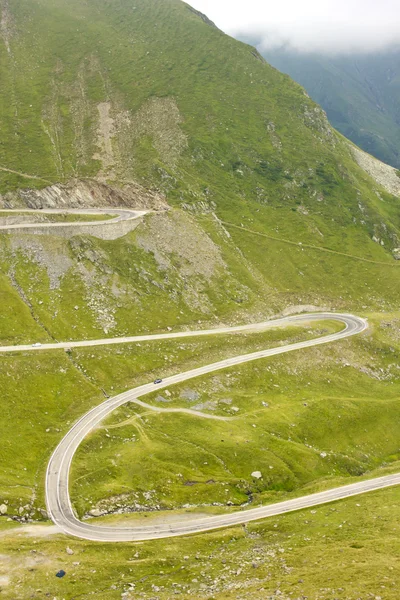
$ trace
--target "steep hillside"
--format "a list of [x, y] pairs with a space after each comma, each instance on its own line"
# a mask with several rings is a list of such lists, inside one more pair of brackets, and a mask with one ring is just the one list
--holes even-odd
[[399, 50], [382, 53], [361, 55], [329, 56], [291, 52], [283, 50], [266, 50], [263, 54], [269, 63], [290, 76], [307, 90], [311, 97], [325, 109], [332, 125], [367, 152], [398, 169], [400, 165], [400, 55]]
[[[84, 441], [73, 461], [70, 482], [71, 499], [79, 515], [104, 522], [181, 521], [191, 512], [206, 514], [224, 512], [398, 471], [400, 373], [400, 203], [396, 172], [364, 155], [330, 126], [325, 114], [296, 83], [267, 64], [254, 48], [223, 35], [206, 17], [177, 0], [0, 0], [0, 207], [5, 209], [0, 225], [10, 225], [9, 210], [27, 207], [85, 207], [130, 206], [148, 211], [131, 225], [124, 222], [85, 228], [49, 227], [38, 209], [34, 228], [0, 230], [0, 345], [29, 343], [28, 351], [3, 352], [0, 364], [1, 411], [0, 430], [0, 595], [11, 600], [33, 597], [122, 599], [188, 597], [204, 598], [269, 597], [337, 597], [336, 588], [347, 599], [378, 593], [397, 548], [385, 520], [375, 521], [377, 510], [395, 527], [398, 490], [368, 496], [369, 517], [353, 501], [296, 516], [170, 542], [109, 545], [73, 540], [36, 521], [47, 521], [44, 478], [51, 453], [76, 420], [109, 397], [138, 385], [236, 355], [338, 331], [332, 321], [265, 332], [73, 348], [69, 341], [210, 327], [248, 322], [315, 309], [351, 311], [370, 319], [366, 335], [217, 372], [147, 397], [147, 405], [125, 404]], [[391, 574], [384, 597], [393, 600], [400, 583]], [[62, 351], [44, 349], [40, 342], [65, 341]], [[342, 583], [342, 562], [348, 561], [349, 580]]]
[[[0, 185], [4, 206], [61, 204], [84, 205], [89, 203], [71, 180], [84, 179], [86, 197], [90, 193], [99, 205], [126, 204], [154, 207], [154, 195], [187, 212], [206, 237], [222, 251], [229, 274], [236, 269], [236, 285], [247, 287], [245, 294], [239, 293], [237, 307], [250, 308], [249, 277], [263, 297], [265, 311], [275, 312], [290, 304], [325, 304], [329, 306], [380, 305], [382, 301], [396, 302], [399, 284], [393, 254], [399, 246], [400, 203], [358, 166], [348, 145], [330, 126], [323, 111], [308, 98], [303, 89], [265, 63], [253, 48], [229, 38], [189, 6], [177, 0], [97, 1], [31, 0], [27, 3], [3, 0], [0, 49], [1, 104]], [[163, 217], [173, 239], [186, 235], [178, 219]], [[158, 269], [156, 248], [143, 259]], [[206, 296], [215, 288], [202, 281]], [[160, 288], [154, 285], [147, 294], [157, 296]], [[114, 245], [103, 252], [114, 254]], [[47, 187], [42, 193], [28, 191]]]

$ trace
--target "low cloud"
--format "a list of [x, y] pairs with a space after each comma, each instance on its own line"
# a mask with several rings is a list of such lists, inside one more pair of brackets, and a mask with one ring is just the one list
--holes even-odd
[[306, 52], [344, 53], [355, 52], [367, 53], [379, 51], [396, 46], [400, 47], [400, 0], [278, 0], [245, 0], [194, 0], [190, 3], [196, 8], [207, 14], [222, 30], [236, 37], [250, 39], [264, 50], [284, 46], [297, 51]]

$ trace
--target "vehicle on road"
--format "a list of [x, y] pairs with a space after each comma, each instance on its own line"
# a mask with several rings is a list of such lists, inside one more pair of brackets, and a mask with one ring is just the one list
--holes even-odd
[[36, 348], [37, 347], [41, 347], [42, 345], [42, 344], [38, 342], [33, 344], [32, 343], [32, 347]]
[[158, 384], [162, 383], [162, 379], [159, 379], [159, 378], [155, 380], [154, 383], [155, 384], [157, 385]]

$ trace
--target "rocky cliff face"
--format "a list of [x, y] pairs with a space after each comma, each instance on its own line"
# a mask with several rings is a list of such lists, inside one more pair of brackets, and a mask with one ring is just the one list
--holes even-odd
[[380, 185], [390, 193], [396, 196], [400, 197], [400, 176], [398, 171], [393, 167], [382, 162], [356, 147], [352, 147], [352, 151], [359, 165]]
[[70, 208], [113, 207], [126, 207], [139, 209], [166, 210], [168, 206], [164, 195], [156, 191], [147, 190], [142, 186], [133, 182], [125, 185], [121, 188], [111, 186], [96, 180], [73, 180], [66, 184], [57, 184], [39, 190], [25, 189], [0, 195], [0, 208], [11, 208], [26, 207], [34, 209], [47, 208]]

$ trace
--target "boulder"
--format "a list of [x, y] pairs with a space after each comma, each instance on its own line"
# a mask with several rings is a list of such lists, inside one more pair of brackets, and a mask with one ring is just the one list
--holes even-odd
[[103, 511], [99, 509], [96, 508], [89, 511], [89, 515], [95, 517], [99, 517], [104, 515], [107, 514], [106, 511]]
[[262, 473], [259, 471], [256, 471], [252, 472], [251, 476], [256, 479], [261, 479], [262, 477]]
[[1, 504], [0, 507], [0, 514], [2, 515], [6, 515], [8, 510], [8, 509], [7, 505], [3, 504]]

